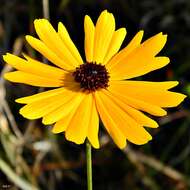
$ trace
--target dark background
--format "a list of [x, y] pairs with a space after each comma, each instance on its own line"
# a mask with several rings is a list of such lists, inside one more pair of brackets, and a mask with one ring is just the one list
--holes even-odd
[[[21, 117], [18, 113], [20, 105], [15, 103], [14, 99], [25, 95], [29, 95], [39, 92], [37, 88], [10, 83], [3, 80], [2, 76], [5, 71], [9, 71], [11, 68], [4, 64], [1, 56], [0, 102], [0, 189], [30, 189], [34, 186], [46, 190], [58, 190], [62, 189], [73, 190], [80, 190], [87, 189], [86, 184], [85, 149], [84, 145], [79, 146], [69, 142], [66, 142], [63, 134], [53, 135], [50, 131], [51, 127], [43, 126], [40, 121], [28, 121]], [[143, 146], [136, 146], [131, 144], [124, 150], [119, 150], [106, 134], [102, 128], [100, 134], [102, 148], [98, 150], [93, 150], [93, 178], [95, 190], [161, 190], [165, 189], [172, 190], [177, 190], [190, 189], [190, 131], [189, 127], [190, 123], [189, 102], [188, 97], [181, 105], [176, 108], [168, 110], [168, 116], [161, 118], [156, 118], [160, 125], [160, 128], [149, 131], [153, 135], [153, 139], [150, 143]], [[170, 57], [171, 63], [166, 67], [142, 77], [141, 79], [155, 81], [176, 80], [180, 81], [180, 85], [174, 89], [188, 95], [190, 92], [190, 13], [190, 0], [98, 0], [50, 0], [50, 20], [53, 26], [57, 29], [57, 24], [60, 20], [64, 23], [81, 54], [84, 58], [84, 36], [83, 21], [86, 14], [90, 15], [94, 23], [101, 12], [106, 9], [114, 14], [118, 28], [123, 27], [127, 27], [127, 36], [124, 42], [124, 46], [128, 43], [133, 36], [142, 28], [145, 32], [144, 40], [155, 34], [161, 32], [168, 34], [168, 40], [167, 44], [161, 53]], [[36, 35], [33, 26], [33, 20], [36, 18], [43, 18], [43, 13], [42, 2], [38, 0], [0, 0], [0, 54], [2, 55], [9, 51], [20, 56], [22, 52], [26, 52], [34, 57], [41, 59], [39, 55], [29, 47], [24, 38], [26, 34]]]

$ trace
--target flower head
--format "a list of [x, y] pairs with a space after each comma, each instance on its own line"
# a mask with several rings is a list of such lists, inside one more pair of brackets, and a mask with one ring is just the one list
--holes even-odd
[[90, 17], [86, 15], [84, 20], [85, 40], [84, 44], [85, 50], [86, 60], [82, 59], [78, 51], [70, 37], [65, 27], [62, 23], [58, 23], [58, 32], [54, 30], [50, 23], [44, 19], [38, 19], [34, 21], [35, 30], [40, 39], [35, 38], [31, 36], [26, 36], [26, 39], [30, 45], [48, 59], [54, 66], [47, 65], [24, 54], [24, 59], [8, 53], [2, 57], [6, 62], [18, 70], [17, 71], [6, 73], [5, 78], [9, 81], [42, 87], [54, 87], [55, 89], [43, 92], [30, 96], [17, 99], [16, 102], [26, 105], [21, 108], [20, 112], [25, 118], [32, 119], [44, 118], [41, 121], [46, 125], [53, 125], [52, 133], [56, 133], [65, 132], [65, 136], [67, 140], [80, 144], [88, 138], [93, 147], [99, 148], [98, 132], [99, 130], [99, 118], [101, 119], [107, 131], [113, 139], [116, 144], [121, 148], [126, 147], [126, 140], [139, 145], [146, 143], [153, 138], [143, 127], [155, 128], [159, 126], [154, 120], [144, 114], [144, 112], [156, 116], [163, 116], [167, 114], [164, 108], [176, 106], [183, 101], [185, 95], [168, 90], [177, 85], [178, 81], [160, 82], [151, 82], [132, 80], [128, 80], [137, 77], [163, 67], [169, 63], [169, 58], [161, 56], [156, 56], [164, 46], [166, 42], [167, 36], [160, 33], [141, 43], [143, 35], [143, 31], [138, 32], [126, 47], [119, 51], [126, 34], [126, 28], [115, 29], [115, 20], [113, 15], [106, 11], [102, 11], [95, 26]]

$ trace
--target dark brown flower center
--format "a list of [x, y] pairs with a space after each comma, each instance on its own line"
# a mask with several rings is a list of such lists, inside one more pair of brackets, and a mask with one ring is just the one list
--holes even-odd
[[80, 83], [81, 88], [85, 89], [83, 90], [94, 91], [101, 88], [107, 88], [108, 86], [109, 78], [109, 74], [106, 69], [104, 65], [93, 63], [85, 63], [76, 68], [76, 71], [72, 73], [76, 82]]

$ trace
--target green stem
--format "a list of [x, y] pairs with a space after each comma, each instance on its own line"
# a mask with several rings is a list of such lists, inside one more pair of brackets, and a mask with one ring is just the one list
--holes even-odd
[[92, 158], [91, 149], [91, 145], [89, 141], [87, 139], [86, 144], [86, 152], [87, 166], [87, 186], [88, 188], [86, 189], [91, 190], [92, 190]]

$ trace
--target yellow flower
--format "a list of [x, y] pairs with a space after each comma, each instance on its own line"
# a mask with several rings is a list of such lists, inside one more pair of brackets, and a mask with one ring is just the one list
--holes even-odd
[[71, 39], [64, 25], [60, 22], [58, 25], [58, 32], [56, 32], [48, 21], [44, 19], [38, 19], [34, 21], [35, 29], [40, 40], [30, 36], [26, 36], [26, 39], [30, 45], [48, 59], [54, 66], [47, 65], [24, 54], [24, 59], [8, 53], [3, 56], [4, 60], [19, 71], [10, 72], [5, 74], [5, 78], [9, 81], [42, 87], [58, 87], [54, 89], [34, 95], [17, 99], [16, 102], [21, 103], [26, 105], [20, 109], [20, 114], [29, 119], [34, 119], [43, 118], [42, 122], [46, 125], [54, 124], [52, 131], [54, 133], [65, 132], [65, 136], [67, 140], [80, 144], [87, 138], [94, 148], [99, 148], [98, 132], [99, 130], [99, 116], [102, 121], [107, 131], [113, 139], [116, 144], [121, 148], [126, 147], [126, 140], [138, 145], [144, 144], [153, 138], [143, 127], [148, 127], [155, 128], [159, 126], [154, 120], [146, 116], [143, 112], [156, 116], [165, 116], [167, 113], [163, 108], [176, 106], [184, 100], [185, 95], [167, 90], [177, 85], [178, 81], [160, 82], [152, 82], [128, 80], [142, 75], [163, 67], [169, 63], [169, 57], [156, 56], [164, 46], [166, 42], [167, 36], [160, 33], [141, 43], [143, 35], [143, 31], [138, 32], [126, 47], [119, 51], [126, 34], [126, 29], [122, 28], [115, 30], [115, 20], [113, 14], [109, 13], [105, 10], [100, 15], [95, 26], [89, 16], [85, 16], [84, 22], [85, 38], [84, 46], [85, 46], [86, 61], [83, 61], [77, 49]]

